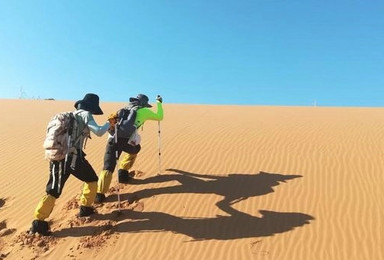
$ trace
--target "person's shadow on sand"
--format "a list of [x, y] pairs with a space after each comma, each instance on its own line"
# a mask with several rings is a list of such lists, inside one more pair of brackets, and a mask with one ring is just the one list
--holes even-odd
[[[120, 220], [116, 225], [109, 227], [115, 232], [131, 232], [135, 233], [140, 232], [171, 232], [179, 234], [183, 234], [195, 240], [228, 240], [244, 238], [272, 236], [272, 235], [289, 231], [309, 223], [314, 219], [312, 216], [300, 213], [290, 212], [277, 212], [260, 210], [262, 217], [256, 217], [233, 209], [231, 216], [219, 216], [212, 218], [183, 218], [160, 212], [143, 212], [131, 210], [121, 210]], [[81, 226], [79, 227], [65, 228], [59, 231], [54, 232], [54, 236], [59, 237], [69, 237], [87, 236], [99, 234], [106, 230], [106, 226], [89, 226], [85, 227]], [[112, 219], [116, 218], [115, 211], [108, 214], [95, 216], [94, 219]]]
[[116, 226], [116, 230], [122, 232], [162, 231], [169, 231], [186, 235], [196, 240], [208, 240], [212, 239], [221, 240], [227, 240], [243, 238], [271, 236], [277, 233], [282, 233], [304, 225], [315, 218], [308, 215], [300, 213], [287, 213], [259, 210], [263, 217], [256, 217], [233, 209], [231, 216], [218, 216], [214, 218], [182, 218], [159, 212], [149, 212], [127, 211], [126, 213], [128, 218], [133, 219], [138, 221], [128, 221], [120, 223]]
[[[286, 175], [261, 172], [257, 174], [232, 174], [225, 176], [202, 175], [169, 168], [177, 174], [160, 175], [140, 180], [135, 180], [130, 184], [138, 184], [157, 183], [177, 180], [180, 184], [168, 187], [149, 189], [145, 189], [129, 195], [136, 200], [162, 194], [189, 193], [216, 194], [223, 196], [223, 200], [215, 204], [230, 216], [217, 216], [213, 218], [183, 218], [160, 212], [143, 212], [131, 210], [122, 210], [118, 222], [112, 229], [117, 232], [169, 231], [186, 235], [195, 240], [207, 240], [212, 239], [225, 240], [254, 237], [270, 236], [278, 233], [282, 233], [310, 223], [314, 218], [307, 214], [292, 212], [277, 212], [260, 210], [261, 217], [256, 217], [232, 208], [233, 204], [250, 197], [264, 195], [275, 191], [271, 188], [289, 180], [300, 177], [300, 175]], [[95, 235], [102, 232], [106, 227], [76, 227], [65, 229], [55, 232], [56, 237]], [[102, 220], [117, 219], [115, 212], [103, 215], [95, 215], [94, 218]]]
[[169, 174], [159, 175], [140, 180], [141, 179], [133, 179], [130, 184], [141, 184], [156, 183], [172, 181], [178, 181], [179, 185], [157, 188], [145, 189], [128, 194], [128, 201], [131, 203], [138, 200], [151, 197], [156, 195], [167, 194], [195, 193], [204, 194], [214, 194], [223, 196], [223, 199], [216, 204], [220, 209], [229, 214], [233, 213], [232, 205], [248, 198], [262, 195], [274, 192], [272, 187], [278, 185], [282, 182], [301, 177], [301, 175], [286, 175], [275, 173], [260, 172], [259, 174], [231, 174], [223, 176], [217, 175], [209, 175], [192, 173], [175, 169], [168, 169], [166, 170], [175, 172], [175, 174]]

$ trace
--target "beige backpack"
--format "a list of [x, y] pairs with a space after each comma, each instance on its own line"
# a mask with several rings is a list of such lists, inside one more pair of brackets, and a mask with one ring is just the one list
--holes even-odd
[[57, 161], [65, 159], [74, 140], [72, 140], [72, 134], [77, 127], [77, 122], [73, 113], [74, 112], [62, 112], [53, 116], [49, 122], [47, 127], [46, 136], [44, 141], [43, 146], [45, 150], [45, 158], [50, 160]]

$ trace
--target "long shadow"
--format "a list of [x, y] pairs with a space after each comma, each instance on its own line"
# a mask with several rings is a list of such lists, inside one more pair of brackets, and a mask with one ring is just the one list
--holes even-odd
[[301, 175], [286, 175], [274, 173], [261, 172], [257, 174], [231, 174], [223, 176], [214, 175], [198, 174], [175, 169], [166, 169], [177, 174], [169, 174], [150, 177], [142, 180], [138, 179], [133, 180], [130, 184], [141, 184], [156, 183], [172, 181], [177, 181], [181, 183], [173, 186], [140, 190], [130, 194], [123, 195], [128, 197], [128, 201], [131, 203], [137, 200], [151, 197], [156, 195], [167, 194], [191, 193], [208, 194], [214, 194], [223, 196], [223, 199], [216, 204], [220, 209], [229, 214], [235, 213], [231, 205], [251, 197], [259, 196], [274, 192], [273, 187], [278, 185], [282, 182], [301, 177]]
[[[143, 212], [128, 210], [122, 210], [122, 218], [120, 222], [111, 229], [116, 232], [130, 232], [134, 233], [141, 232], [165, 232], [169, 231], [174, 233], [183, 234], [195, 240], [228, 240], [244, 238], [271, 236], [275, 234], [286, 232], [309, 223], [314, 217], [301, 213], [285, 212], [287, 213], [260, 210], [262, 217], [257, 217], [235, 210], [233, 215], [229, 216], [218, 216], [214, 218], [183, 218], [160, 212]], [[100, 234], [106, 227], [74, 227], [61, 230], [54, 233], [56, 237], [81, 236]], [[113, 213], [107, 214], [102, 218], [113, 218]]]
[[[278, 233], [282, 233], [307, 224], [315, 218], [307, 214], [292, 212], [276, 212], [263, 210], [259, 211], [262, 217], [253, 216], [232, 208], [233, 204], [250, 197], [259, 196], [273, 192], [273, 187], [278, 185], [282, 182], [300, 177], [300, 175], [289, 175], [261, 172], [257, 174], [231, 174], [227, 176], [206, 175], [191, 173], [175, 169], [167, 169], [176, 173], [156, 176], [141, 180], [137, 179], [132, 181], [132, 185], [178, 181], [177, 185], [159, 188], [141, 190], [128, 195], [131, 200], [138, 200], [156, 195], [166, 194], [185, 193], [218, 194], [224, 197], [216, 205], [230, 216], [219, 216], [212, 218], [183, 218], [160, 212], [142, 212], [130, 210], [123, 210], [119, 218], [113, 213], [95, 216], [97, 220], [115, 219], [119, 221], [112, 229], [118, 232], [161, 232], [168, 231], [186, 235], [195, 240], [207, 240], [211, 239], [224, 240], [252, 237], [270, 236]], [[74, 227], [55, 232], [55, 236], [63, 237], [70, 236], [80, 236], [100, 234], [106, 227]]]

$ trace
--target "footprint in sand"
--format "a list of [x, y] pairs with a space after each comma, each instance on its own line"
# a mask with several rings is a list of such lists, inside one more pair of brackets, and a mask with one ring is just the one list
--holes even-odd
[[260, 255], [264, 256], [269, 255], [269, 252], [267, 251], [262, 249], [262, 241], [260, 240], [259, 240], [252, 242], [250, 245], [252, 254]]
[[6, 236], [15, 232], [17, 230], [12, 228], [7, 228], [7, 225], [5, 220], [0, 222], [0, 237]]
[[4, 229], [5, 227], [6, 229], [6, 221], [1, 221], [0, 224], [0, 230]]
[[[4, 243], [2, 239], [0, 237], [0, 253], [2, 251], [5, 244]], [[6, 257], [6, 255], [1, 253], [0, 254], [0, 260], [1, 260]]]
[[4, 206], [5, 202], [5, 199], [0, 199], [0, 208]]
[[13, 228], [7, 229], [9, 228], [5, 229], [4, 229], [0, 231], [0, 237], [3, 237], [11, 234], [15, 232], [17, 230]]
[[134, 175], [130, 177], [141, 177], [145, 175], [145, 173], [139, 170], [135, 170], [131, 172], [129, 172], [133, 174]]
[[[4, 259], [8, 254], [1, 253], [5, 245], [5, 243], [1, 237], [5, 236], [14, 232], [16, 230], [14, 229], [7, 229], [6, 221], [1, 221], [0, 224], [0, 260]], [[5, 200], [4, 199], [0, 199], [0, 208], [5, 204]]]
[[83, 217], [73, 216], [75, 217], [73, 217], [67, 221], [67, 227], [71, 227], [69, 228], [83, 226], [85, 224], [87, 224], [92, 222], [95, 220], [91, 217], [93, 216]]
[[[0, 260], [2, 260], [9, 255], [7, 254], [0, 253]], [[0, 250], [1, 248], [1, 242], [0, 244]]]
[[134, 205], [132, 209], [135, 211], [143, 212], [144, 210], [144, 203], [142, 202], [137, 202], [136, 205]]

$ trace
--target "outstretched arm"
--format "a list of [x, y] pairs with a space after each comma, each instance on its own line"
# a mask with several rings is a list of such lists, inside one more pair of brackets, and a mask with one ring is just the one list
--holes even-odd
[[98, 136], [102, 136], [109, 128], [111, 123], [107, 122], [102, 126], [97, 125], [97, 124], [94, 120], [90, 120], [87, 125], [88, 125], [89, 129], [96, 135]]
[[165, 170], [170, 171], [176, 172], [183, 175], [194, 177], [200, 178], [213, 179], [219, 179], [223, 177], [219, 176], [204, 174], [200, 174], [188, 172], [182, 170], [174, 169], [170, 168]]

